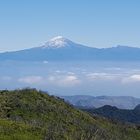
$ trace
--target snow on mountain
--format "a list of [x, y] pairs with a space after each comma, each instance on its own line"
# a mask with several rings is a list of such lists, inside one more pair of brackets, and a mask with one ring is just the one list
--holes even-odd
[[58, 37], [55, 37], [51, 39], [47, 42], [45, 44], [43, 47], [44, 48], [60, 48], [65, 47], [72, 43], [73, 42], [61, 36], [56, 36]]

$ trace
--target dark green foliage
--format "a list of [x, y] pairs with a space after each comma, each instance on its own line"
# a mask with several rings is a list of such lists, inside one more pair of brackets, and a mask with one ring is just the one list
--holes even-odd
[[5, 91], [0, 91], [0, 140], [43, 140], [100, 140], [140, 140], [140, 131], [135, 128], [128, 128], [125, 126], [114, 124], [106, 120], [97, 117], [93, 117], [86, 113], [74, 108], [70, 105], [66, 103], [61, 99], [53, 96], [50, 96], [34, 89], [23, 89], [25, 90]]
[[107, 118], [110, 119], [117, 121], [119, 121], [123, 123], [132, 123], [138, 126], [139, 124], [140, 126], [140, 108], [139, 104], [134, 110], [120, 109], [116, 108], [118, 107], [113, 107], [109, 105], [105, 105], [105, 106], [98, 108], [94, 109], [96, 108], [91, 109], [93, 108], [87, 109], [82, 109], [94, 115], [96, 114]]

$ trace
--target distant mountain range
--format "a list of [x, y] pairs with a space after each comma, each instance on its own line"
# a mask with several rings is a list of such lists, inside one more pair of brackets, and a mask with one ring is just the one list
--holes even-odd
[[97, 97], [85, 95], [76, 95], [74, 96], [62, 96], [62, 98], [66, 99], [64, 100], [75, 106], [82, 108], [98, 108], [103, 106], [106, 105], [116, 106], [117, 108], [124, 109], [134, 109], [139, 103], [140, 105], [140, 98], [137, 98], [129, 96], [97, 96]]
[[109, 48], [102, 48], [102, 49], [84, 46], [73, 42], [68, 39], [59, 36], [52, 39], [43, 45], [42, 46], [24, 50], [22, 50], [11, 52], [0, 53], [0, 61], [7, 60], [27, 61], [60, 61], [84, 60], [91, 60], [89, 61], [96, 60], [109, 60], [113, 61], [114, 60], [119, 61], [123, 60], [124, 61], [134, 61], [140, 60], [140, 48], [129, 47], [125, 46], [120, 46]]
[[96, 114], [97, 115], [105, 117], [112, 120], [119, 121], [125, 123], [133, 123], [137, 125], [140, 125], [140, 105], [136, 106], [133, 110], [121, 109], [119, 109], [116, 107], [108, 105], [105, 105], [105, 106], [95, 109], [96, 108], [90, 109], [83, 109], [83, 110], [88, 112], [94, 115]]

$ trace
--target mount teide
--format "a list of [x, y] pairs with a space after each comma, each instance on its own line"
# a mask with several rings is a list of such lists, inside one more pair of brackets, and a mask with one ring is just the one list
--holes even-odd
[[46, 43], [42, 46], [29, 49], [11, 52], [0, 53], [0, 59], [1, 61], [6, 60], [25, 61], [64, 61], [87, 60], [91, 61], [95, 60], [119, 61], [133, 61], [140, 60], [140, 48], [129, 47], [125, 46], [120, 46], [109, 48], [103, 48], [101, 49], [89, 47], [79, 44], [75, 43], [68, 39], [61, 37], [63, 36], [59, 36], [52, 39]]

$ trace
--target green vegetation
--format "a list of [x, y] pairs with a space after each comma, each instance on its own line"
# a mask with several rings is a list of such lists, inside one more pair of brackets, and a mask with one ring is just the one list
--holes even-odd
[[49, 96], [49, 95], [37, 90], [33, 89], [22, 89], [24, 90], [4, 91], [0, 91], [0, 140], [140, 140], [140, 131], [135, 128], [119, 125], [121, 124], [114, 124], [107, 120], [97, 117], [92, 116], [84, 112], [77, 109], [66, 103], [61, 99], [53, 96]]

